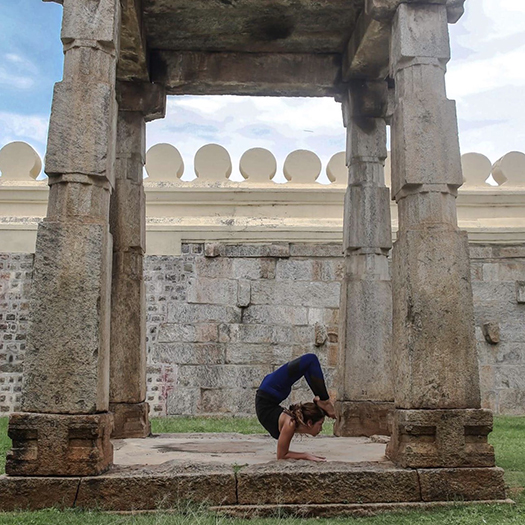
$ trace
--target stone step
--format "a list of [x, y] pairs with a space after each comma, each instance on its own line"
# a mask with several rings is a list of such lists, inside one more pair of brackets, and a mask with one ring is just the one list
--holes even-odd
[[0, 511], [10, 511], [21, 508], [34, 510], [54, 506], [61, 508], [74, 507], [118, 511], [177, 509], [183, 501], [219, 507], [225, 511], [234, 507], [241, 512], [275, 511], [281, 508], [295, 512], [304, 507], [309, 512], [350, 512], [390, 510], [391, 505], [465, 501], [503, 501], [506, 497], [502, 470], [498, 468], [468, 468], [415, 470], [398, 468], [388, 462], [357, 464], [330, 462], [322, 463], [277, 461], [240, 468], [225, 464], [196, 463], [169, 461], [159, 465], [142, 465], [114, 467], [107, 473], [96, 477], [17, 477], [4, 475], [0, 477]]

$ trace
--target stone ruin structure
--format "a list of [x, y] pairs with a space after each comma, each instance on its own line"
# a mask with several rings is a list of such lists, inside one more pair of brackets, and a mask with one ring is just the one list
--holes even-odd
[[[164, 115], [166, 94], [237, 94], [287, 96], [333, 96], [342, 103], [347, 139], [346, 161], [349, 171], [344, 220], [344, 276], [342, 288], [336, 434], [345, 434], [354, 415], [365, 412], [381, 434], [392, 425], [387, 457], [408, 476], [417, 471], [435, 491], [430, 499], [502, 500], [505, 496], [502, 472], [494, 467], [494, 452], [486, 439], [492, 428], [492, 412], [481, 409], [467, 235], [457, 226], [456, 195], [463, 182], [454, 103], [446, 98], [445, 71], [450, 55], [447, 24], [456, 22], [463, 12], [463, 0], [331, 0], [290, 2], [171, 0], [63, 0], [64, 79], [55, 86], [45, 167], [50, 187], [47, 216], [38, 227], [22, 411], [11, 415], [8, 429], [14, 445], [7, 459], [5, 484], [27, 486], [26, 477], [97, 476], [109, 469], [114, 456], [110, 437], [146, 437], [149, 433], [145, 377], [145, 303], [143, 273], [145, 242], [145, 203], [142, 179], [146, 122]], [[387, 256], [392, 248], [390, 196], [398, 202], [399, 226], [390, 281]], [[392, 129], [392, 195], [384, 183], [387, 123]]]

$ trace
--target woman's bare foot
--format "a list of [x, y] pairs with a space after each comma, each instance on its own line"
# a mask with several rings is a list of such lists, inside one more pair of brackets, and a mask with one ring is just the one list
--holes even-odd
[[314, 397], [314, 403], [316, 403], [328, 416], [329, 417], [334, 419], [336, 418], [335, 414], [335, 410], [333, 405], [330, 399], [326, 400], [320, 400], [319, 396]]

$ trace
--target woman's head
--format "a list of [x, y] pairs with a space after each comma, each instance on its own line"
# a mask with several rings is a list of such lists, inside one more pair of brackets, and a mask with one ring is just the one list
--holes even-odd
[[307, 403], [302, 403], [290, 405], [289, 409], [286, 411], [292, 418], [295, 423], [297, 431], [310, 434], [314, 436], [320, 433], [325, 416], [325, 412], [313, 402], [305, 402]]

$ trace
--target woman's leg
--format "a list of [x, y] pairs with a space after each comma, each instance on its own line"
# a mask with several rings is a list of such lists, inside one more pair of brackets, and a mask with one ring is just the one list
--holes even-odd
[[322, 400], [327, 400], [329, 397], [326, 386], [323, 373], [318, 359], [316, 355], [311, 353], [302, 356], [292, 361], [287, 364], [287, 369], [289, 377], [293, 379], [295, 383], [300, 377], [304, 376], [314, 395], [319, 397]]
[[287, 370], [290, 377], [297, 381], [300, 377], [304, 376], [314, 395], [314, 402], [327, 413], [329, 417], [335, 418], [335, 411], [333, 405], [330, 401], [325, 382], [323, 373], [318, 359], [315, 354], [310, 353], [302, 356], [292, 361], [287, 364]]

